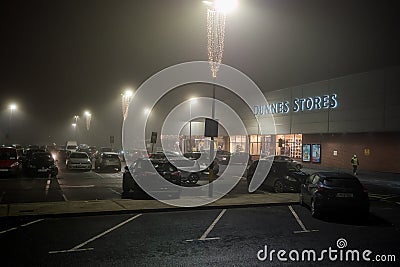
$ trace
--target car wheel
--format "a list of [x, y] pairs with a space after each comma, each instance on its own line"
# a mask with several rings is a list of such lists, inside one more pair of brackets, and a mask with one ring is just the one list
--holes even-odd
[[282, 193], [284, 190], [284, 186], [282, 182], [278, 180], [276, 182], [275, 180], [274, 186], [273, 188], [275, 193]]
[[315, 203], [314, 198], [311, 202], [311, 208], [310, 206], [311, 212], [312, 217], [317, 218], [318, 218], [320, 214], [319, 215], [319, 211], [316, 206]]
[[199, 179], [199, 175], [195, 173], [190, 173], [188, 177], [188, 180], [190, 184], [195, 184], [197, 183]]
[[296, 166], [299, 170], [300, 168], [301, 170], [302, 166], [301, 164], [297, 164]]

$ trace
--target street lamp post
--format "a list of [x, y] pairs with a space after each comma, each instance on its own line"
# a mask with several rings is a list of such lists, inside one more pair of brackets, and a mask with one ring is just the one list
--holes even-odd
[[189, 144], [190, 148], [189, 152], [192, 152], [193, 147], [192, 142], [192, 104], [194, 104], [198, 101], [197, 100], [196, 98], [191, 98], [189, 102]]
[[[237, 7], [237, 0], [214, 0], [213, 2], [209, 1], [204, 1], [202, 2], [208, 6], [207, 12], [207, 16], [208, 58], [210, 66], [212, 77], [216, 79], [219, 68], [221, 66], [224, 49], [225, 29], [226, 15], [229, 11], [230, 12]], [[212, 197], [213, 192], [212, 185], [214, 178], [213, 171], [210, 167], [209, 182], [210, 183], [209, 190], [209, 197]], [[210, 148], [210, 163], [212, 167], [214, 151], [214, 137], [211, 137]], [[215, 82], [213, 85], [213, 89], [212, 118], [214, 121], [215, 117]]]

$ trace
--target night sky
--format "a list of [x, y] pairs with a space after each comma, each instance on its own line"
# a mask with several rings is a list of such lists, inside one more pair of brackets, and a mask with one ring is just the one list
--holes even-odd
[[[126, 87], [136, 88], [149, 77], [164, 68], [179, 63], [196, 60], [207, 60], [206, 7], [199, 1], [183, 0], [101, 1], [83, 0], [53, 1], [4, 1], [0, 3], [1, 55], [0, 89], [1, 93], [0, 144], [5, 142], [5, 135], [9, 130], [12, 143], [63, 143], [74, 135], [71, 126], [74, 114], [83, 117], [83, 111], [88, 108], [93, 114], [91, 131], [85, 132], [83, 120], [78, 124], [82, 142], [98, 145], [107, 145], [110, 135], [115, 135], [116, 143], [120, 142], [122, 121], [121, 108], [121, 94]], [[255, 81], [263, 91], [269, 91], [399, 64], [399, 1], [373, 0], [239, 0], [239, 9], [228, 15], [223, 63], [230, 65], [242, 71]], [[7, 108], [13, 100], [19, 107], [10, 120], [10, 112]]]

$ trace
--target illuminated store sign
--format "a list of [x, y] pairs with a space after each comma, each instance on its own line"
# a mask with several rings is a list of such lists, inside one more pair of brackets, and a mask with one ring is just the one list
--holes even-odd
[[277, 114], [282, 114], [289, 113], [290, 111], [294, 112], [326, 109], [330, 108], [331, 109], [335, 109], [338, 105], [337, 96], [335, 93], [330, 95], [316, 96], [312, 97], [300, 98], [295, 98], [292, 103], [285, 101], [279, 102], [263, 105], [254, 105], [253, 111], [254, 115]]

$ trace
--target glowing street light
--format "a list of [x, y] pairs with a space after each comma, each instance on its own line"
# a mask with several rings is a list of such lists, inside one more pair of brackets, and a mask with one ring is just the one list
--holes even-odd
[[90, 123], [91, 121], [92, 115], [89, 111], [85, 111], [84, 114], [84, 115], [86, 119], [86, 128], [89, 132], [90, 127]]
[[129, 88], [128, 89], [127, 88], [123, 94], [121, 94], [122, 98], [122, 114], [124, 119], [126, 118], [129, 105], [129, 104], [132, 99], [133, 95], [133, 91]]
[[15, 103], [11, 103], [8, 108], [9, 108], [10, 112], [9, 125], [9, 131], [7, 135], [6, 136], [7, 139], [10, 138], [11, 135], [12, 123], [13, 112], [17, 109], [17, 105]]

